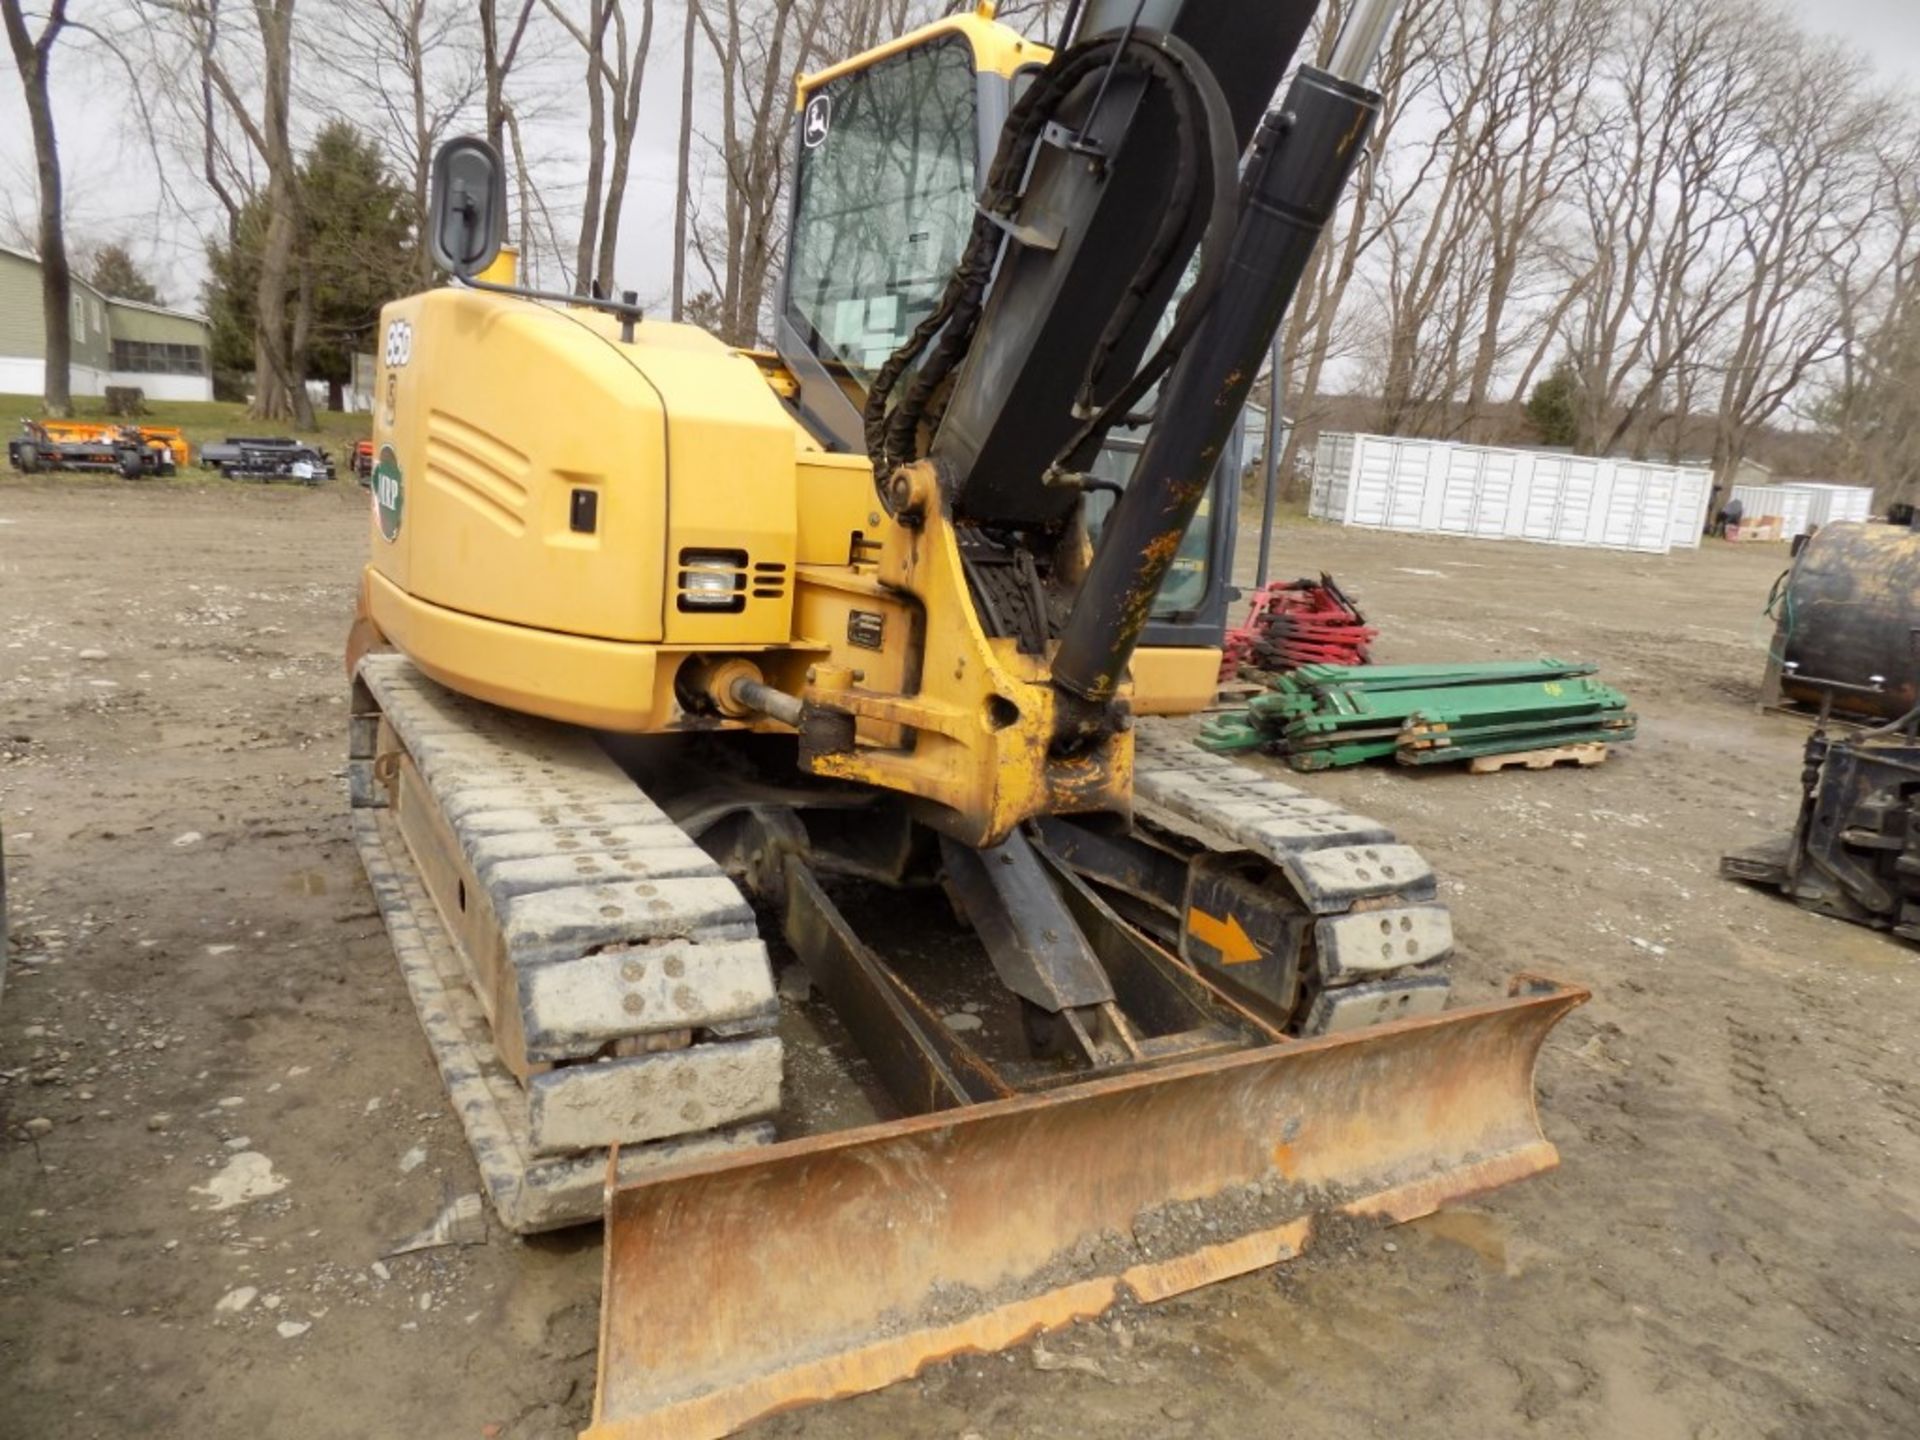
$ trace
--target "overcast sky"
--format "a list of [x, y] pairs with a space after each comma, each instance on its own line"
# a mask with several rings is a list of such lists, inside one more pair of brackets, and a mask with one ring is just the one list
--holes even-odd
[[1891, 77], [1920, 83], [1920, 0], [1791, 0], [1789, 7], [1809, 30], [1832, 32], [1857, 44]]
[[[203, 271], [201, 230], [213, 217], [160, 215], [151, 159], [134, 140], [127, 106], [115, 101], [119, 76], [55, 57], [56, 111], [69, 199], [70, 241], [124, 239], [149, 266], [171, 302], [195, 307]], [[623, 220], [619, 259], [620, 282], [652, 300], [666, 294], [670, 276], [679, 7], [668, 0], [660, 5], [649, 82], [643, 91], [643, 120]], [[1861, 48], [1889, 80], [1920, 86], [1920, 0], [1789, 0], [1789, 7], [1809, 30], [1835, 35]], [[0, 89], [0, 220], [19, 219], [31, 226], [35, 194], [33, 156], [17, 79], [9, 55]], [[554, 133], [545, 139], [557, 174], [578, 169], [568, 163], [577, 142], [569, 133]], [[73, 12], [83, 18], [108, 8], [103, 0], [75, 0]], [[175, 161], [182, 187], [190, 191], [194, 166]]]

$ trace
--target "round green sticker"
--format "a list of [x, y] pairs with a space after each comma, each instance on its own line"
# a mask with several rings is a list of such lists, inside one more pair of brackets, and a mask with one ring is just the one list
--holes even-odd
[[391, 445], [383, 445], [370, 478], [372, 496], [378, 524], [383, 538], [389, 542], [397, 540], [403, 519], [404, 489], [402, 473], [395, 453]]

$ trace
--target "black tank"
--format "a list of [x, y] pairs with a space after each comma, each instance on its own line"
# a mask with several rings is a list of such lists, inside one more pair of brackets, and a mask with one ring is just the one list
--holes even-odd
[[[1920, 674], [1920, 650], [1913, 633], [1920, 624], [1920, 532], [1888, 524], [1843, 522], [1826, 524], [1806, 542], [1792, 568], [1779, 611], [1787, 631], [1782, 660], [1798, 666], [1798, 676], [1864, 686], [1883, 676], [1885, 690], [1879, 694], [1833, 692], [1834, 712], [1892, 720], [1917, 704], [1916, 676]], [[1785, 696], [1817, 707], [1824, 692], [1783, 668], [1782, 687]]]

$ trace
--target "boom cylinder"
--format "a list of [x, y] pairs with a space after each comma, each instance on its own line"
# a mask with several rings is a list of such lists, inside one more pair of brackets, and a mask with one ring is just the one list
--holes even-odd
[[1081, 704], [1063, 704], [1058, 744], [1110, 725], [1106, 712], [1151, 614], [1156, 597], [1239, 415], [1261, 362], [1370, 134], [1380, 104], [1377, 93], [1314, 67], [1298, 71], [1282, 107], [1265, 117], [1243, 184], [1240, 214], [1224, 280], [1200, 328], [1169, 374], [1134, 475], [1105, 526], [1098, 549], [1064, 626], [1051, 671], [1054, 687]]
[[1364, 83], [1376, 58], [1387, 42], [1405, 0], [1356, 0], [1336, 39], [1326, 70], [1335, 77], [1356, 84]]

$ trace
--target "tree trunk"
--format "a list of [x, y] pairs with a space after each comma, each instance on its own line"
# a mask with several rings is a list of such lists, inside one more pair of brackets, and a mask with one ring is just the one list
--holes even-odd
[[608, 179], [602, 218], [601, 236], [598, 249], [596, 275], [597, 287], [603, 295], [613, 295], [616, 282], [615, 272], [617, 240], [629, 168], [630, 148], [623, 144], [616, 147]]
[[518, 198], [520, 265], [519, 284], [537, 287], [537, 254], [533, 245], [534, 188], [517, 118], [509, 108], [503, 115], [503, 124], [510, 141]]
[[499, 17], [495, 0], [483, 0], [477, 7], [482, 34], [482, 50], [484, 81], [484, 118], [486, 138], [495, 151], [505, 154], [505, 86], [506, 74], [498, 28]]
[[620, 75], [625, 88], [616, 88], [613, 97], [616, 106], [612, 168], [608, 178], [599, 250], [597, 278], [602, 292], [611, 295], [614, 290], [617, 241], [630, 169], [631, 152], [638, 128], [639, 108], [646, 65], [649, 57], [654, 23], [653, 0], [645, 0], [639, 41], [630, 55], [625, 49], [624, 17], [619, 29], [622, 52]]
[[43, 55], [28, 85], [28, 103], [35, 144], [40, 197], [38, 235], [44, 327], [44, 402], [48, 415], [63, 417], [71, 414], [72, 289], [62, 213], [62, 181], [47, 85], [47, 69]]
[[295, 225], [286, 197], [286, 188], [277, 178], [269, 183], [268, 201], [270, 217], [260, 256], [260, 272], [256, 291], [255, 394], [250, 414], [260, 419], [286, 419], [294, 417], [297, 392], [304, 396], [304, 386], [293, 372], [287, 343], [288, 325], [287, 294], [294, 261]]
[[1710, 518], [1718, 513], [1728, 501], [1739, 469], [1744, 460], [1744, 446], [1734, 429], [1723, 419], [1717, 424], [1711, 464], [1712, 478], [1712, 491], [1707, 513]]
[[693, 112], [695, 39], [698, 16], [698, 0], [685, 0], [685, 18], [683, 45], [674, 229], [671, 314], [672, 321], [679, 322], [684, 318], [690, 174], [690, 148]]
[[297, 236], [293, 259], [298, 275], [296, 304], [288, 350], [288, 366], [292, 381], [292, 417], [301, 429], [314, 429], [315, 422], [311, 399], [306, 383], [314, 308], [314, 268], [304, 234]]
[[413, 159], [412, 196], [415, 242], [415, 279], [424, 290], [433, 284], [435, 270], [430, 247], [425, 241], [429, 228], [430, 184], [434, 128], [428, 114], [428, 63], [423, 31], [424, 5], [421, 0], [415, 0], [407, 15], [404, 42], [406, 67], [410, 81], [413, 132]]
[[28, 36], [20, 0], [0, 0], [0, 9], [22, 83], [34, 144], [39, 195], [38, 235], [44, 327], [43, 401], [47, 414], [61, 418], [71, 414], [72, 285], [64, 234], [61, 172], [49, 92], [50, 54], [65, 23], [65, 0], [54, 0], [38, 40]]
[[586, 73], [589, 108], [587, 133], [588, 157], [575, 269], [575, 292], [589, 294], [595, 274], [596, 244], [599, 233], [601, 197], [606, 157], [605, 97], [601, 73], [603, 50], [609, 15], [609, 0], [591, 0], [586, 51]]
[[[257, 418], [290, 419], [303, 430], [313, 428], [312, 404], [305, 387], [305, 356], [310, 287], [301, 245], [303, 201], [290, 132], [293, 15], [295, 0], [260, 1], [258, 8], [263, 65], [261, 122], [258, 128], [259, 146], [268, 169], [267, 207], [269, 216], [256, 295], [256, 392], [251, 414]], [[290, 286], [297, 286], [302, 294], [290, 333], [287, 303]], [[223, 91], [232, 91], [230, 83], [222, 83]]]
[[482, 38], [486, 135], [494, 148], [504, 154], [509, 126], [509, 108], [505, 88], [531, 17], [536, 0], [520, 0], [511, 33], [503, 47], [500, 38], [498, 0], [482, 0], [478, 7]]

